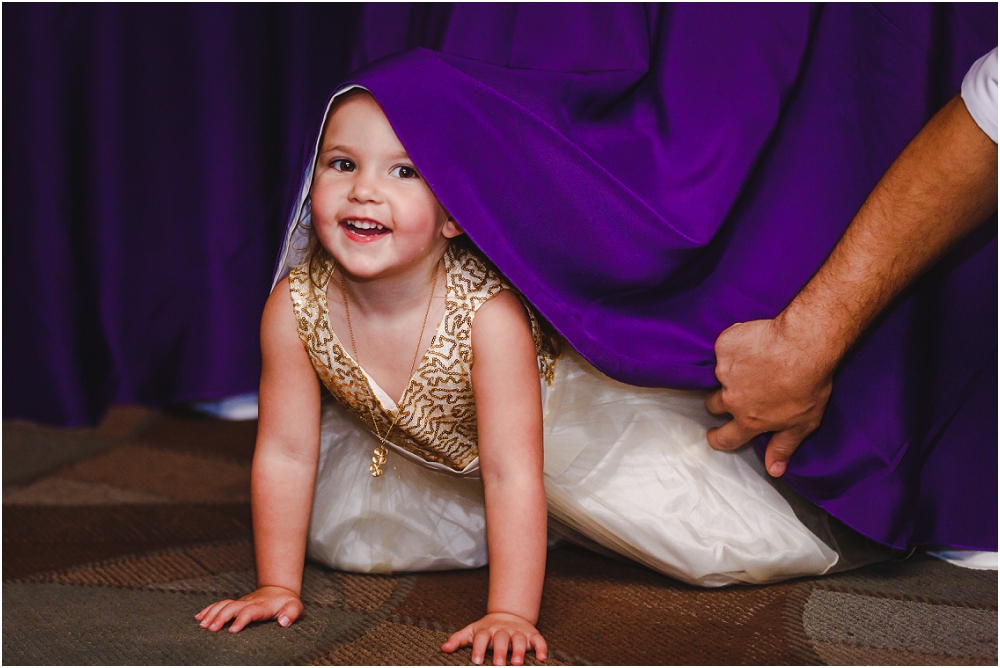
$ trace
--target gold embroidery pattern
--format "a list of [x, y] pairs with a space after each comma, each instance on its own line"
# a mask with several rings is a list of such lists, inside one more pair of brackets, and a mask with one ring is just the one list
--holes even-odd
[[[479, 307], [500, 291], [511, 288], [472, 254], [461, 250], [449, 249], [445, 256], [446, 284], [446, 303], [444, 319], [415, 373], [409, 399], [402, 405], [391, 443], [428, 461], [440, 463], [460, 471], [478, 456], [476, 410], [471, 386], [472, 348], [471, 344], [472, 322]], [[326, 290], [333, 271], [332, 262], [314, 272], [313, 281], [309, 280], [307, 265], [296, 267], [289, 274], [289, 284], [300, 336], [320, 379], [333, 396], [375, 432], [366, 402], [366, 378], [354, 360], [348, 355], [330, 326]], [[551, 383], [555, 360], [542, 344], [537, 320], [528, 308], [542, 378]], [[376, 401], [374, 415], [383, 434], [394, 418]]]

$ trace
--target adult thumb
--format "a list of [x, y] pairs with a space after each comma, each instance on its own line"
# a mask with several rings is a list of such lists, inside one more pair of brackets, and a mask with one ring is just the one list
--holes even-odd
[[789, 430], [774, 433], [766, 446], [764, 459], [765, 467], [770, 475], [774, 477], [781, 477], [786, 471], [788, 462], [804, 438]]

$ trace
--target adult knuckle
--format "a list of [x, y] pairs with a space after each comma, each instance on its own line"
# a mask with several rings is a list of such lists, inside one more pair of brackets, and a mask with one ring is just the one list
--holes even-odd
[[716, 401], [719, 406], [727, 411], [731, 411], [731, 404], [732, 390], [724, 386], [716, 393]]
[[727, 348], [728, 340], [728, 335], [729, 329], [725, 329], [718, 335], [714, 343], [714, 349], [717, 356], [723, 354]]
[[715, 376], [724, 386], [730, 376], [733, 368], [733, 365], [726, 350], [716, 350], [716, 357]]

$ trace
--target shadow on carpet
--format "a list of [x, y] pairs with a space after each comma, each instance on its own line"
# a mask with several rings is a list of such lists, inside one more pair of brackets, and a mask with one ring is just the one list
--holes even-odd
[[[222, 597], [239, 597], [255, 587], [249, 504], [249, 474], [256, 424], [223, 422], [183, 413], [116, 409], [94, 430], [54, 430], [16, 422], [4, 422], [3, 595], [3, 661], [8, 664], [265, 664], [331, 665], [354, 664], [469, 664], [469, 649], [446, 656], [438, 648], [451, 632], [477, 618], [485, 611], [488, 569], [386, 576], [349, 574], [307, 564], [302, 591], [307, 613], [289, 629], [262, 623], [237, 634], [205, 632], [192, 617], [203, 606]], [[539, 628], [551, 647], [549, 664], [997, 664], [997, 573], [963, 570], [923, 555], [840, 574], [773, 585], [706, 590], [690, 587], [635, 565], [610, 559], [573, 547], [550, 552]]]

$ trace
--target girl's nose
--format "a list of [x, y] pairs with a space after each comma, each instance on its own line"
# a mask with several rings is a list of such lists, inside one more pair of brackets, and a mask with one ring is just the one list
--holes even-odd
[[375, 180], [371, 175], [359, 171], [353, 181], [353, 186], [349, 196], [351, 200], [360, 203], [377, 203], [381, 201], [381, 196], [379, 192], [378, 185]]

